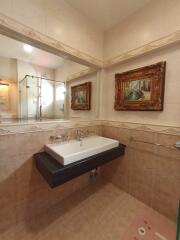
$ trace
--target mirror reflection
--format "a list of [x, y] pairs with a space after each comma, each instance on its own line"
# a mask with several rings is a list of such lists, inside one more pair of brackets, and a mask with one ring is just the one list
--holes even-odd
[[87, 68], [88, 67], [82, 65], [44, 51], [42, 50], [7, 37], [3, 35], [0, 35], [0, 123], [8, 122], [49, 120], [65, 119], [66, 97], [66, 80], [69, 75]]

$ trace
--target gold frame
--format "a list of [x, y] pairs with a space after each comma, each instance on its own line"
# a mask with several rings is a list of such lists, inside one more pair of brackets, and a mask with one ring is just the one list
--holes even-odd
[[[79, 85], [73, 86], [71, 88], [71, 109], [74, 110], [90, 110], [91, 108], [91, 82], [87, 82]], [[76, 103], [76, 98], [77, 94], [79, 91], [83, 91], [85, 94], [85, 103]]]

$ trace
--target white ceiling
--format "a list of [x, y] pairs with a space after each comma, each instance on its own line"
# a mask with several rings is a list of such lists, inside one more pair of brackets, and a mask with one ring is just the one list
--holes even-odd
[[69, 4], [88, 18], [96, 24], [104, 31], [105, 31], [111, 28], [115, 25], [117, 24], [137, 10], [150, 1], [151, 0], [66, 0]]
[[13, 58], [26, 62], [37, 65], [55, 69], [63, 64], [64, 59], [58, 56], [52, 54], [48, 52], [35, 48], [32, 49], [34, 50], [30, 53], [25, 52], [23, 48], [24, 44], [23, 43], [10, 38], [3, 35], [0, 35], [0, 56], [8, 58]]

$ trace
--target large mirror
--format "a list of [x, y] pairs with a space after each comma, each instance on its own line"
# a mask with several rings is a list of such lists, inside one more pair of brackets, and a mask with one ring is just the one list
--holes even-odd
[[[0, 35], [0, 123], [35, 121], [57, 120], [61, 119], [68, 118], [71, 111], [69, 110], [71, 101], [70, 96], [67, 92], [71, 85], [76, 85], [75, 82], [81, 83], [81, 81], [86, 79], [77, 79], [77, 73], [84, 71], [89, 68], [83, 65], [45, 51], [15, 40], [3, 35]], [[76, 77], [75, 81], [73, 78], [73, 73]], [[96, 80], [96, 75], [92, 78]]]

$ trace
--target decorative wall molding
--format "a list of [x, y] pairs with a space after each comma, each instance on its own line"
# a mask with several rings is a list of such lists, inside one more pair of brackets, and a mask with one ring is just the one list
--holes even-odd
[[66, 82], [69, 82], [81, 77], [83, 77], [97, 72], [99, 70], [91, 68], [87, 68], [87, 69], [81, 71], [70, 75], [67, 77]]
[[180, 42], [180, 30], [165, 36], [161, 38], [144, 45], [121, 54], [117, 56], [107, 60], [103, 61], [87, 54], [65, 44], [59, 41], [41, 33], [1, 13], [0, 14], [0, 33], [20, 41], [28, 43], [34, 46], [57, 55], [60, 55], [61, 57], [65, 57], [73, 61], [86, 65], [90, 67], [87, 72], [81, 73], [77, 73], [77, 76], [70, 76], [68, 80], [69, 81], [73, 80], [73, 78], [78, 78], [82, 73], [82, 77], [83, 76], [99, 69], [104, 68], [108, 68], [114, 65], [119, 64], [137, 57], [141, 56], [170, 45], [175, 44]]
[[12, 124], [2, 125], [1, 123], [0, 135], [14, 134], [25, 133], [33, 132], [46, 131], [54, 131], [58, 130], [79, 128], [88, 127], [116, 127], [124, 129], [134, 130], [148, 132], [153, 132], [165, 134], [170, 135], [180, 136], [180, 127], [173, 126], [153, 125], [148, 124], [132, 123], [126, 123], [118, 121], [102, 120], [96, 120], [98, 119], [91, 120], [87, 120], [78, 119], [74, 120], [63, 120], [59, 121], [39, 122], [30, 123], [18, 124]]
[[134, 123], [133, 122], [131, 123], [128, 122], [126, 123], [118, 121], [115, 121], [101, 120], [101, 126], [105, 126], [115, 127], [132, 130], [135, 130], [147, 132], [154, 132], [166, 134], [172, 135], [176, 135], [180, 137], [180, 127], [173, 126], [155, 125], [148, 124]]
[[105, 61], [103, 65], [104, 68], [108, 68], [114, 65], [119, 64], [132, 59], [149, 53], [162, 48], [165, 47], [175, 44], [180, 42], [180, 30], [165, 36], [161, 38], [144, 45], [126, 52], [119, 55], [110, 59]]
[[12, 132], [9, 130], [2, 128], [0, 128], [0, 135], [5, 135], [13, 133], [14, 132]]
[[61, 57], [65, 57], [71, 60], [79, 63], [84, 64], [90, 67], [98, 69], [102, 67], [103, 66], [103, 62], [102, 61], [87, 54], [69, 46], [61, 42], [41, 33], [9, 17], [4, 15], [5, 14], [0, 13], [0, 33], [20, 41], [25, 42], [39, 48], [57, 55], [60, 55]]
[[86, 120], [82, 120], [78, 119], [76, 120], [64, 120], [56, 121], [40, 122], [28, 123], [6, 124], [1, 124], [0, 135], [27, 133], [37, 132], [46, 131], [52, 131], [68, 129], [74, 129], [88, 127], [92, 127], [101, 126], [101, 121], [97, 120], [91, 120], [93, 121]]

